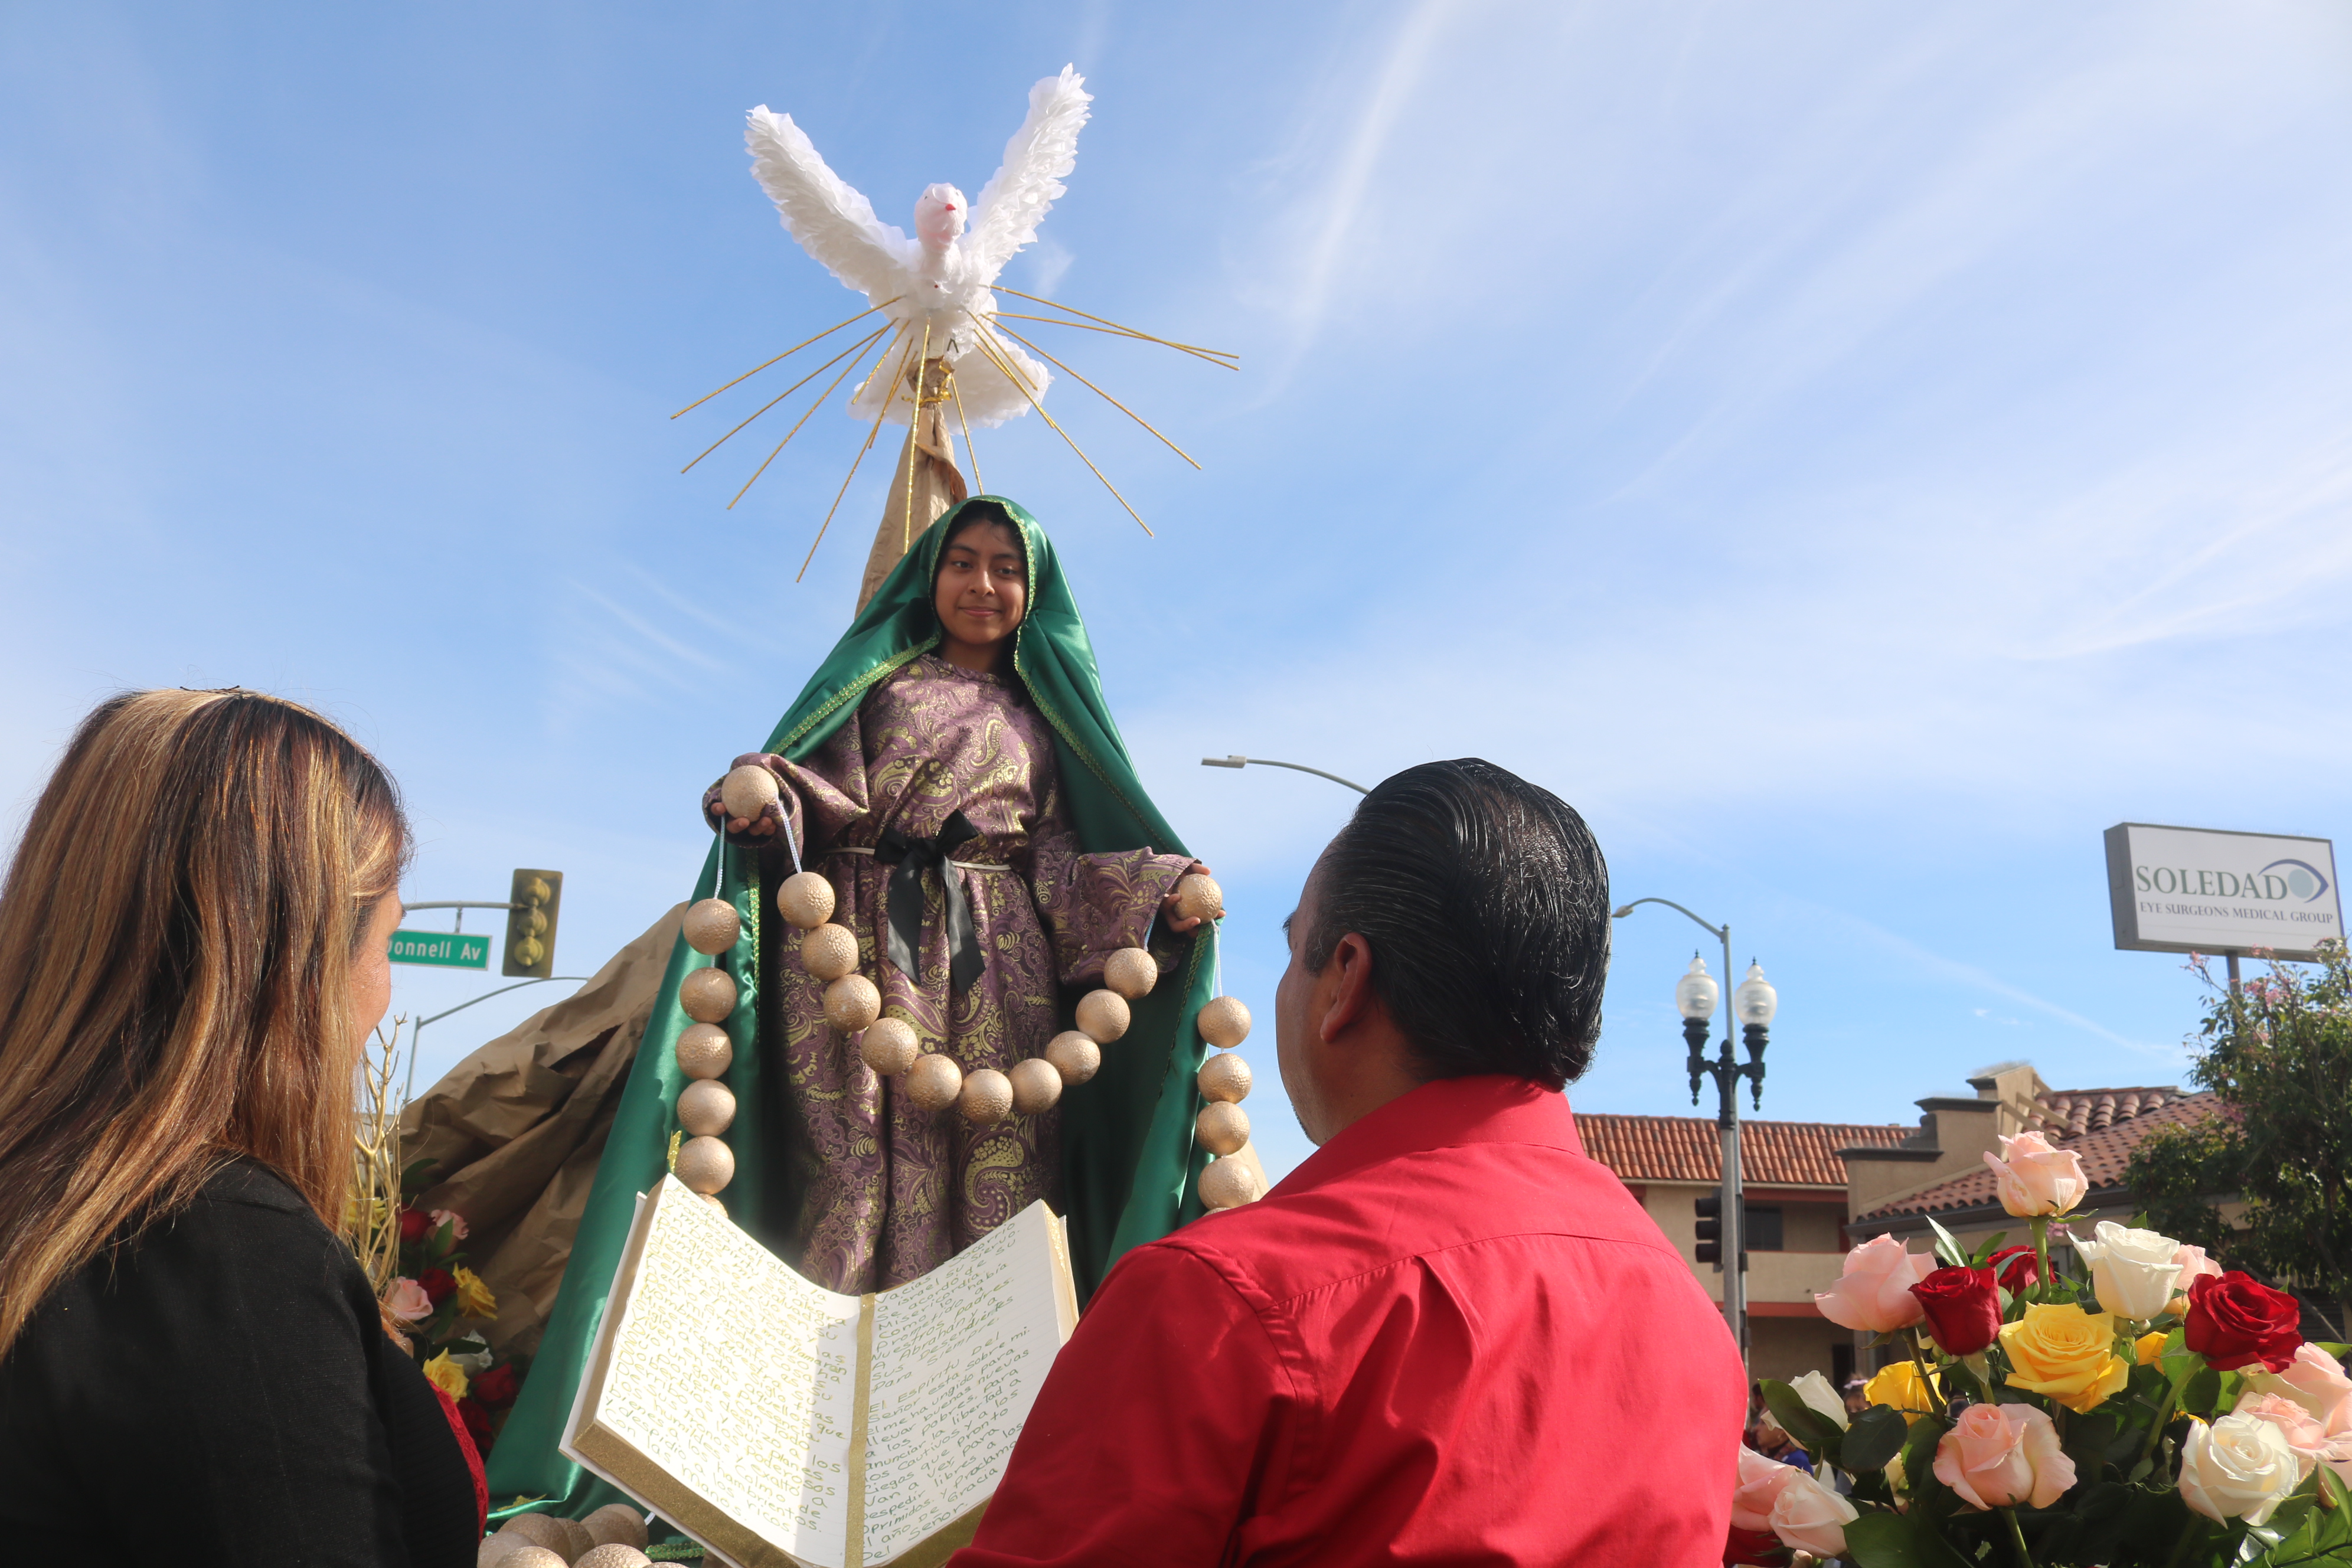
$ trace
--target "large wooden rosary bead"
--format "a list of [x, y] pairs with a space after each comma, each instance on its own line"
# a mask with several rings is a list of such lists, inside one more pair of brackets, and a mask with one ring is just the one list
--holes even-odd
[[698, 1136], [687, 1140], [678, 1151], [674, 1172], [679, 1181], [697, 1193], [708, 1194], [720, 1192], [731, 1181], [735, 1169], [735, 1158], [725, 1142], [714, 1136]]
[[1234, 1153], [1248, 1142], [1249, 1126], [1247, 1116], [1238, 1105], [1223, 1101], [1213, 1101], [1203, 1107], [1196, 1119], [1196, 1137], [1199, 1143], [1213, 1154], [1221, 1156]]
[[615, 1503], [604, 1506], [584, 1516], [583, 1521], [599, 1545], [620, 1544], [628, 1546], [642, 1552], [648, 1543], [648, 1530], [643, 1515], [630, 1505]]
[[818, 927], [829, 921], [835, 908], [835, 893], [829, 880], [816, 872], [802, 871], [787, 879], [779, 885], [775, 900], [779, 912], [793, 926], [804, 930]]
[[594, 1548], [595, 1542], [584, 1524], [578, 1521], [566, 1519], [560, 1521], [567, 1535], [567, 1544], [561, 1553], [569, 1563], [576, 1564], [581, 1558]]
[[845, 925], [821, 924], [809, 931], [801, 940], [800, 952], [803, 968], [819, 981], [829, 983], [856, 971], [860, 950], [856, 934]]
[[956, 1101], [961, 1088], [963, 1075], [959, 1065], [950, 1058], [939, 1052], [920, 1056], [907, 1072], [906, 1088], [908, 1098], [919, 1110], [937, 1111]]
[[912, 1025], [901, 1017], [881, 1017], [865, 1030], [859, 1046], [862, 1059], [873, 1071], [886, 1077], [895, 1077], [908, 1071], [920, 1054], [919, 1039]]
[[644, 1552], [624, 1542], [598, 1544], [576, 1560], [572, 1568], [649, 1568], [650, 1560]]
[[731, 902], [713, 898], [698, 901], [688, 910], [682, 923], [683, 933], [689, 946], [698, 952], [712, 956], [733, 948], [740, 935], [740, 917]]
[[881, 1005], [879, 992], [871, 981], [860, 974], [851, 973], [834, 980], [824, 993], [824, 1009], [826, 1020], [834, 1028], [853, 1033], [866, 1028], [878, 1018]]
[[1252, 1021], [1249, 1008], [1236, 997], [1226, 995], [1213, 998], [1202, 1005], [1197, 1016], [1197, 1027], [1203, 1039], [1214, 1047], [1229, 1050], [1244, 1042], [1250, 1030]]
[[1177, 914], [1181, 918], [1214, 921], [1224, 914], [1221, 886], [1209, 877], [1197, 872], [1181, 877], [1175, 888]]
[[1007, 1074], [1011, 1088], [1013, 1109], [1021, 1115], [1035, 1115], [1050, 1110], [1058, 1100], [1065, 1081], [1055, 1066], [1044, 1058], [1027, 1058], [1014, 1065]]
[[715, 1025], [698, 1023], [690, 1025], [681, 1031], [676, 1045], [676, 1058], [681, 1071], [692, 1079], [713, 1079], [723, 1074], [731, 1064], [732, 1051], [731, 1041], [726, 1031]]
[[688, 973], [680, 984], [679, 997], [681, 1006], [690, 1019], [715, 1025], [723, 1022], [734, 1012], [738, 997], [738, 986], [727, 973], [715, 967], [696, 970]]
[[1076, 1028], [1100, 1045], [1115, 1041], [1126, 1033], [1131, 1023], [1131, 1013], [1126, 1000], [1110, 990], [1097, 990], [1085, 994], [1076, 1004], [1075, 1017]]
[[1086, 1083], [1098, 1071], [1101, 1060], [1100, 1049], [1097, 1043], [1085, 1034], [1073, 1030], [1056, 1035], [1049, 1044], [1044, 1058], [1056, 1070], [1066, 1087]]
[[565, 1557], [558, 1551], [528, 1540], [508, 1537], [502, 1533], [486, 1539], [478, 1552], [478, 1568], [568, 1568]]
[[676, 1106], [679, 1123], [690, 1136], [716, 1136], [727, 1131], [737, 1112], [737, 1100], [731, 1089], [716, 1080], [691, 1081], [680, 1093]]
[[958, 1108], [967, 1121], [976, 1126], [988, 1126], [1003, 1119], [1012, 1110], [1013, 1100], [1013, 1087], [1006, 1074], [996, 1069], [982, 1068], [965, 1075], [958, 1097]]
[[1108, 988], [1130, 1002], [1139, 999], [1150, 992], [1158, 977], [1158, 966], [1149, 952], [1141, 948], [1127, 948], [1114, 951], [1106, 962], [1103, 980]]
[[729, 817], [741, 817], [747, 822], [756, 822], [768, 814], [768, 808], [783, 799], [783, 792], [776, 786], [776, 775], [753, 763], [745, 763], [740, 768], [729, 768], [726, 777], [719, 781], [719, 798], [726, 805]]
[[1197, 1190], [1204, 1205], [1213, 1210], [1230, 1208], [1254, 1201], [1261, 1195], [1255, 1175], [1243, 1161], [1220, 1157], [1209, 1164], [1198, 1179]]
[[1236, 1055], [1215, 1055], [1204, 1061], [1195, 1079], [1203, 1098], [1213, 1102], [1239, 1102], [1246, 1097], [1252, 1088], [1252, 1073], [1246, 1063]]

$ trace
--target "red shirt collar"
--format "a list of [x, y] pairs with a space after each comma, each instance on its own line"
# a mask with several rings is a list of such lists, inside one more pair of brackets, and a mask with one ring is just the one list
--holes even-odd
[[1482, 1075], [1430, 1081], [1369, 1113], [1337, 1134], [1270, 1191], [1269, 1196], [1307, 1192], [1379, 1163], [1411, 1153], [1475, 1142], [1525, 1143], [1583, 1153], [1567, 1097], [1524, 1078], [1506, 1075]]

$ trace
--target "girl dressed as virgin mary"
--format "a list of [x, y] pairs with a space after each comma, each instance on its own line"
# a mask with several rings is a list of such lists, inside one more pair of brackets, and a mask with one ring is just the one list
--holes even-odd
[[[730, 816], [715, 785], [702, 809], [719, 833], [698, 889], [735, 907], [741, 934], [710, 959], [678, 942], [622, 1099], [531, 1373], [492, 1456], [492, 1491], [555, 1500], [558, 1512], [594, 1500], [604, 1489], [554, 1451], [639, 1194], [658, 1179], [681, 1135], [683, 983], [712, 966], [733, 983], [723, 1080], [736, 1110], [723, 1134], [735, 1171], [718, 1195], [730, 1217], [822, 1286], [848, 1294], [885, 1289], [919, 1277], [1041, 1197], [1066, 1216], [1079, 1289], [1087, 1293], [1118, 1255], [1200, 1213], [1192, 1130], [1202, 1054], [1194, 1017], [1213, 987], [1215, 927], [1176, 914], [1175, 883], [1198, 868], [1141, 789], [1102, 695], [1096, 661], [1074, 598], [1045, 531], [1014, 502], [983, 495], [960, 502], [928, 529], [883, 582], [761, 749], [736, 759], [773, 775], [778, 800], [756, 816]], [[1088, 1077], [1078, 1073], [1050, 1107], [975, 1117], [969, 1103], [919, 1104], [911, 1073], [877, 1073], [860, 1052], [861, 1034], [826, 1020], [824, 983], [803, 963], [800, 931], [778, 913], [776, 891], [802, 868], [824, 876], [885, 1019], [910, 1027], [919, 1057], [945, 1057], [961, 1077], [1043, 1058], [1119, 949], [1149, 949], [1160, 975]]]

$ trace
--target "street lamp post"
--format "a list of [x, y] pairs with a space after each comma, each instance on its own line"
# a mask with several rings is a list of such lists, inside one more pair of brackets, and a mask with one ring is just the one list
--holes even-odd
[[[1748, 1343], [1745, 1289], [1745, 1227], [1737, 1091], [1742, 1078], [1749, 1082], [1753, 1105], [1759, 1110], [1769, 1026], [1777, 1010], [1777, 994], [1755, 963], [1728, 1000], [1718, 1056], [1709, 1061], [1705, 1047], [1722, 989], [1696, 953], [1689, 970], [1675, 985], [1675, 1000], [1688, 1049], [1687, 1066], [1693, 1101], [1697, 1104], [1702, 1078], [1713, 1077], [1718, 1092], [1717, 1123], [1721, 1148], [1719, 1199], [1724, 1311], [1745, 1363]], [[1643, 903], [1658, 903], [1679, 911], [1721, 942], [1726, 977], [1731, 971], [1731, 946], [1727, 924], [1717, 927], [1674, 900], [1644, 897], [1613, 910], [1612, 919], [1623, 919]], [[1734, 1018], [1739, 1022], [1748, 1060], [1735, 1060]]]

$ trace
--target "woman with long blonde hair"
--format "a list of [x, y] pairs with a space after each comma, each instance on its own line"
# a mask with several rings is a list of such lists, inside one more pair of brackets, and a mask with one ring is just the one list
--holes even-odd
[[155, 690], [111, 698], [84, 721], [27, 819], [0, 895], [0, 1533], [15, 1555], [111, 1564], [471, 1564], [482, 1525], [478, 1468], [434, 1390], [385, 1330], [376, 1300], [341, 1226], [352, 1169], [355, 1065], [389, 1001], [388, 937], [396, 921], [408, 835], [391, 778], [340, 729], [304, 708], [255, 692]]

